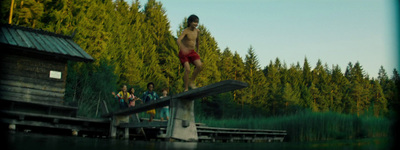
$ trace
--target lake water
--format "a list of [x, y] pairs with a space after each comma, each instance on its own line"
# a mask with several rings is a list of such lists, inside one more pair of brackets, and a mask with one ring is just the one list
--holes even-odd
[[98, 138], [89, 138], [68, 136], [48, 135], [33, 133], [12, 132], [5, 134], [7, 142], [7, 149], [24, 150], [34, 150], [38, 149], [43, 150], [69, 150], [74, 149], [87, 150], [91, 149], [102, 150], [138, 150], [143, 149], [156, 150], [161, 149], [170, 150], [181, 149], [212, 150], [217, 149], [226, 150], [224, 149], [233, 150], [239, 149], [246, 150], [255, 150], [277, 149], [281, 150], [294, 149], [306, 150], [313, 149], [352, 150], [350, 149], [368, 150], [387, 149], [391, 149], [391, 141], [387, 138], [375, 138], [352, 140], [338, 140], [330, 141], [308, 142], [293, 142], [271, 143], [205, 143], [183, 142], [164, 142], [142, 141], [122, 140]]

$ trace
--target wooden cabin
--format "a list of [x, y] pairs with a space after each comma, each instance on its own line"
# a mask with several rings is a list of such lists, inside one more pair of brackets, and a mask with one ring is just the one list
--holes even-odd
[[[8, 25], [0, 25], [0, 46], [1, 50], [0, 63], [0, 101], [4, 110], [13, 110], [18, 105], [36, 104], [38, 106], [58, 106], [68, 108], [68, 106], [64, 106], [63, 103], [67, 73], [67, 61], [75, 61], [90, 62], [94, 59], [88, 54], [78, 45], [73, 41], [71, 36], [66, 36], [40, 30], [18, 26]], [[50, 114], [48, 109], [46, 109], [47, 114]]]

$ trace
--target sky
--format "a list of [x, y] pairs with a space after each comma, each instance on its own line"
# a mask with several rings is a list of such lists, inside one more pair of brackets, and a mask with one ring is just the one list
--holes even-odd
[[[398, 60], [398, 52], [396, 38], [397, 27], [395, 17], [396, 9], [392, 0], [269, 0], [161, 0], [170, 23], [171, 31], [175, 37], [179, 26], [185, 17], [195, 13], [200, 19], [200, 23], [208, 29], [216, 40], [221, 51], [228, 47], [232, 52], [237, 51], [244, 60], [250, 46], [254, 49], [259, 61], [261, 69], [277, 58], [289, 66], [298, 62], [303, 66], [305, 56], [313, 69], [319, 59], [328, 66], [339, 65], [343, 73], [350, 62], [354, 64], [358, 61], [368, 76], [377, 78], [380, 66], [383, 66], [390, 78], [395, 67], [399, 71]], [[148, 0], [140, 0], [143, 7]], [[133, 0], [127, 0], [129, 4]]]

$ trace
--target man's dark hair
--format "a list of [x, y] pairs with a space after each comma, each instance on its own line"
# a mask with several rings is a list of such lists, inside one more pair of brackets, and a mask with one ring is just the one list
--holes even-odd
[[147, 85], [147, 88], [149, 88], [149, 85], [153, 85], [153, 89], [154, 87], [154, 83], [153, 82], [149, 82]]
[[198, 16], [197, 16], [193, 14], [189, 16], [187, 22], [187, 27], [190, 27], [190, 24], [193, 22], [198, 22], [199, 20]]

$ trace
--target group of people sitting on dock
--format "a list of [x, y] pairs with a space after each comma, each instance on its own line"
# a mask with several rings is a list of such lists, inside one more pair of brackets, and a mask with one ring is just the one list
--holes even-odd
[[[148, 91], [144, 92], [142, 96], [142, 98], [140, 98], [134, 95], [135, 90], [133, 87], [128, 90], [126, 85], [123, 85], [120, 92], [116, 94], [115, 92], [112, 92], [112, 94], [116, 100], [118, 100], [120, 108], [125, 109], [131, 107], [135, 107], [136, 103], [136, 101], [142, 101], [139, 103], [144, 104], [142, 103], [147, 103], [158, 100], [158, 99], [166, 97], [168, 93], [168, 89], [166, 88], [162, 89], [162, 95], [160, 98], [158, 95], [154, 90], [154, 83], [151, 82], [147, 84], [147, 87]], [[163, 121], [165, 116], [166, 120], [169, 120], [169, 106], [164, 106], [160, 111], [160, 117], [161, 121]], [[154, 118], [156, 114], [156, 110], [155, 109], [151, 109], [146, 112], [146, 113], [151, 115], [150, 116], [149, 122], [151, 122]]]

